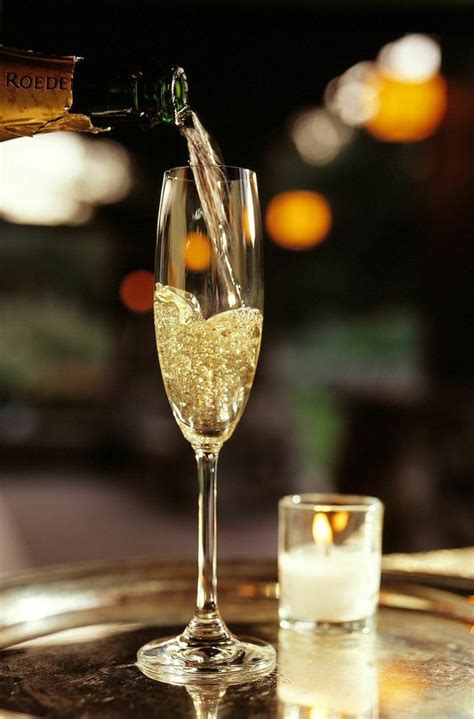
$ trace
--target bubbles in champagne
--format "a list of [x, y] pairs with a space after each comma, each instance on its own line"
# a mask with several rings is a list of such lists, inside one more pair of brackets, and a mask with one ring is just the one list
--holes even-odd
[[155, 292], [154, 307], [157, 346], [165, 388], [176, 419], [185, 437], [195, 446], [218, 446], [230, 437], [244, 409], [252, 384], [259, 353], [263, 318], [262, 313], [254, 308], [241, 307], [223, 312], [204, 320], [197, 299], [190, 293], [157, 283]]

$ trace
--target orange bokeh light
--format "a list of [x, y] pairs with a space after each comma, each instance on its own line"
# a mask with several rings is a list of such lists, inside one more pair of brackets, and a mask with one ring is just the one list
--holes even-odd
[[205, 235], [195, 232], [189, 232], [186, 237], [184, 252], [185, 265], [190, 270], [196, 272], [203, 272], [209, 267], [212, 255], [212, 250], [209, 238]]
[[246, 205], [242, 209], [241, 219], [242, 227], [242, 231], [244, 235], [247, 244], [252, 244], [254, 240], [255, 232], [254, 226], [251, 226], [250, 219], [249, 211]]
[[330, 231], [332, 224], [332, 215], [331, 208], [327, 200], [318, 193], [310, 191], [287, 191], [279, 194], [272, 198], [267, 208], [266, 215], [266, 230], [275, 243], [287, 249], [296, 250], [303, 250], [311, 248], [324, 240]]
[[391, 142], [410, 142], [422, 140], [432, 135], [440, 124], [445, 114], [447, 103], [447, 87], [445, 79], [441, 74], [437, 74], [422, 82], [408, 82], [378, 73], [374, 73], [367, 82], [377, 90], [378, 107], [374, 114], [365, 124], [370, 133], [379, 139]]
[[147, 270], [136, 270], [129, 273], [122, 279], [119, 290], [120, 298], [127, 309], [138, 313], [150, 311], [153, 307], [154, 277], [153, 273]]

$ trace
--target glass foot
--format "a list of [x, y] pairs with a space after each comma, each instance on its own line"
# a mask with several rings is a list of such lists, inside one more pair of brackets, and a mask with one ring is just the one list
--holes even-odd
[[181, 636], [153, 641], [143, 646], [137, 653], [137, 666], [148, 678], [175, 684], [187, 684], [201, 682], [222, 682], [231, 684], [249, 681], [272, 671], [276, 662], [276, 652], [272, 646], [258, 639], [246, 637], [222, 643], [213, 643], [191, 644]]

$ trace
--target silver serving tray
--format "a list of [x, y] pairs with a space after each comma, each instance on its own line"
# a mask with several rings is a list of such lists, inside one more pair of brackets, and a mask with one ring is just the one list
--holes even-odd
[[271, 676], [243, 686], [186, 689], [155, 682], [143, 676], [134, 665], [137, 648], [150, 639], [177, 633], [190, 617], [194, 601], [196, 569], [192, 564], [173, 565], [146, 561], [106, 563], [61, 567], [25, 573], [0, 581], [0, 717], [46, 717], [57, 719], [205, 718], [356, 719], [471, 719], [474, 683], [473, 654], [469, 627], [474, 623], [474, 607], [467, 599], [447, 591], [383, 577], [377, 632], [362, 636], [304, 637], [278, 629], [276, 567], [271, 563], [224, 563], [219, 569], [219, 590], [222, 613], [236, 633], [258, 636], [274, 643], [278, 650], [278, 669]]

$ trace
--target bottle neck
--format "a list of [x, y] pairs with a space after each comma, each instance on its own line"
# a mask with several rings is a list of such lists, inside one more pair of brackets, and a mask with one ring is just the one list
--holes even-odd
[[71, 112], [89, 116], [95, 126], [102, 127], [135, 121], [148, 128], [162, 123], [180, 125], [188, 110], [187, 97], [188, 89], [186, 76], [182, 68], [176, 67], [165, 68], [155, 62], [145, 70], [133, 70], [127, 69], [109, 72], [105, 69], [98, 72], [96, 67], [85, 61], [79, 61], [75, 69], [73, 83], [73, 101]]

